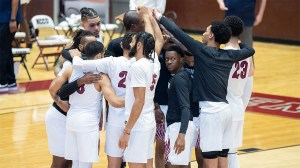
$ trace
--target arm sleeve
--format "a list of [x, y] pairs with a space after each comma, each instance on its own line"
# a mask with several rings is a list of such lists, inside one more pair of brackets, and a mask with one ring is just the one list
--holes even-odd
[[107, 57], [102, 59], [92, 60], [82, 60], [80, 57], [76, 56], [73, 59], [73, 67], [75, 70], [88, 71], [88, 72], [93, 71], [99, 72], [108, 73], [108, 70], [109, 71], [112, 59], [112, 57]]
[[131, 74], [131, 78], [130, 87], [146, 87], [146, 74], [142, 67], [138, 65], [139, 66], [135, 65], [131, 67], [130, 71], [135, 73], [133, 73]]
[[62, 51], [61, 55], [62, 53], [62, 57], [71, 62], [73, 61], [73, 59], [70, 54], [69, 52], [70, 51], [65, 49], [63, 50]]
[[234, 61], [240, 61], [245, 59], [249, 57], [254, 55], [255, 54], [255, 50], [251, 47], [246, 46], [248, 45], [240, 44], [240, 46], [241, 50], [227, 50], [230, 52], [230, 56], [232, 57]]
[[61, 99], [65, 99], [66, 98], [78, 90], [77, 80], [74, 81], [70, 83], [68, 83], [62, 86], [62, 87], [58, 92], [57, 94], [59, 95]]
[[183, 76], [176, 76], [178, 77], [174, 78], [174, 87], [176, 91], [178, 101], [181, 113], [181, 123], [179, 133], [181, 133], [185, 134], [187, 130], [190, 116], [191, 115], [190, 106], [190, 97], [189, 92], [190, 94], [188, 82], [186, 78], [185, 80]]
[[194, 55], [199, 55], [201, 54], [197, 54], [201, 48], [205, 47], [206, 46], [202, 43], [196, 40], [195, 40], [187, 34], [180, 29], [175, 23], [171, 21], [167, 18], [163, 16], [162, 18], [161, 16], [160, 23], [179, 41]]

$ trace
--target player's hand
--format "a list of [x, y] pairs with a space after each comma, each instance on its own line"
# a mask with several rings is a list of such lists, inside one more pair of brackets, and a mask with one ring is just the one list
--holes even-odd
[[159, 11], [158, 9], [153, 9], [152, 12], [153, 17], [157, 20], [161, 20], [159, 19], [163, 16], [162, 15]]
[[82, 77], [78, 79], [77, 84], [79, 86], [80, 86], [84, 84], [88, 84], [97, 83], [100, 79], [101, 81], [101, 75], [99, 74], [85, 73], [86, 74]]
[[137, 9], [137, 13], [144, 15], [147, 15], [151, 16], [152, 15], [152, 11], [148, 8], [143, 6], [138, 6]]
[[71, 56], [72, 57], [77, 56], [82, 57], [82, 56], [81, 52], [77, 49], [73, 49], [69, 50], [69, 52]]
[[164, 119], [165, 117], [163, 112], [162, 111], [159, 106], [157, 108], [156, 106], [154, 110], [155, 112], [155, 119], [157, 124], [161, 124], [164, 123]]
[[119, 148], [120, 148], [124, 150], [128, 147], [129, 137], [130, 139], [130, 134], [123, 132], [120, 137], [119, 140], [119, 144], [118, 142]]
[[261, 15], [257, 15], [255, 19], [254, 26], [256, 26], [260, 24], [262, 20], [262, 16]]
[[220, 10], [221, 10], [225, 11], [229, 9], [226, 7], [224, 3], [220, 3], [219, 6]]
[[171, 37], [170, 35], [164, 34], [163, 37], [164, 42], [163, 45], [165, 47], [169, 44]]
[[17, 22], [15, 21], [9, 23], [10, 32], [12, 33], [17, 32]]
[[57, 105], [65, 112], [69, 112], [68, 111], [70, 107], [70, 105], [68, 101], [64, 101], [59, 98], [58, 103], [57, 101]]
[[183, 150], [184, 152], [185, 146], [185, 134], [179, 133], [179, 134], [174, 145], [175, 154], [179, 155]]

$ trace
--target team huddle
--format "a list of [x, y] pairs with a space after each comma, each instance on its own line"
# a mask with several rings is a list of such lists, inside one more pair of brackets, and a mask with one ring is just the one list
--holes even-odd
[[[237, 154], [237, 148], [242, 145], [242, 139], [245, 109], [250, 99], [253, 80], [247, 85], [249, 73], [254, 68], [250, 57], [254, 55], [254, 49], [238, 42], [238, 36], [243, 32], [243, 23], [241, 19], [235, 16], [228, 16], [222, 21], [214, 21], [209, 25], [204, 33], [202, 42], [195, 40], [183, 31], [173, 22], [155, 10], [144, 7], [139, 8], [126, 12], [123, 21], [126, 32], [123, 37], [112, 40], [106, 51], [99, 39], [99, 30], [100, 21], [95, 11], [90, 8], [81, 8], [83, 28], [74, 35], [72, 45], [62, 51], [63, 61], [63, 66], [51, 84], [49, 91], [54, 102], [46, 114], [46, 128], [50, 152], [53, 156], [52, 167], [90, 168], [99, 158], [100, 131], [103, 123], [106, 133], [104, 150], [107, 155], [108, 168], [120, 168], [123, 162], [127, 162], [130, 168], [154, 168], [153, 159], [155, 154], [155, 168], [172, 167], [189, 167], [193, 148], [195, 149], [198, 166], [208, 168], [238, 167]], [[221, 49], [220, 44], [225, 44], [225, 48]]]

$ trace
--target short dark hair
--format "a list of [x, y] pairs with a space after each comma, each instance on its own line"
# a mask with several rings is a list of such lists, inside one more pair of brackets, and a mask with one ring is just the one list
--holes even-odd
[[129, 33], [125, 34], [122, 40], [122, 45], [123, 49], [128, 50], [132, 49], [131, 48], [130, 44], [132, 41], [132, 37], [135, 37], [133, 36], [137, 34], [134, 32], [131, 33]]
[[178, 55], [179, 53], [180, 57], [184, 57], [184, 53], [183, 49], [179, 46], [175, 44], [176, 45], [170, 45], [166, 50], [166, 52], [171, 51], [175, 51]]
[[125, 27], [127, 31], [131, 29], [132, 24], [139, 24], [141, 20], [141, 16], [135, 11], [137, 10], [130, 10], [126, 12], [123, 17], [123, 21], [124, 27]]
[[102, 43], [97, 41], [93, 41], [89, 43], [85, 46], [84, 50], [86, 55], [88, 59], [93, 59], [97, 54], [105, 52], [104, 51], [104, 47]]
[[96, 11], [92, 8], [91, 8], [84, 7], [80, 9], [81, 17], [81, 21], [86, 21], [88, 19], [92, 19], [98, 17], [98, 15]]
[[73, 43], [71, 47], [69, 48], [72, 49], [78, 49], [79, 51], [79, 45], [81, 41], [82, 38], [88, 36], [94, 36], [93, 33], [90, 32], [82, 29], [80, 29], [74, 33], [73, 39]]
[[211, 26], [211, 30], [214, 35], [215, 39], [215, 43], [216, 42], [220, 44], [226, 44], [230, 39], [231, 35], [231, 31], [229, 27], [223, 22], [219, 21], [212, 21]]
[[227, 16], [226, 18], [225, 16], [224, 23], [231, 29], [232, 35], [232, 36], [237, 37], [243, 32], [244, 23], [243, 22], [238, 16]]

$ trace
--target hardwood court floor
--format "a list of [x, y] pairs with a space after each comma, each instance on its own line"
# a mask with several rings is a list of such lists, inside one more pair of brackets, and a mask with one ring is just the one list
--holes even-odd
[[[49, 94], [47, 90], [31, 92], [26, 92], [23, 90], [24, 93], [0, 95], [0, 167], [7, 168], [42, 168], [50, 167], [51, 157], [48, 150], [44, 119], [46, 113], [52, 102]], [[282, 115], [273, 115], [260, 112], [257, 107], [257, 111], [247, 111], [245, 120], [244, 139], [244, 145], [239, 151], [239, 156], [242, 168], [265, 168], [300, 167], [300, 160], [299, 156], [300, 148], [300, 118], [283, 117]], [[254, 84], [254, 92], [270, 95], [276, 95], [296, 98], [300, 98], [300, 47], [296, 46], [282, 45], [256, 42], [254, 46], [256, 50], [255, 59], [256, 68]], [[48, 72], [43, 65], [38, 65], [33, 69], [29, 68], [33, 81], [49, 80], [54, 78], [52, 66]], [[104, 168], [107, 164], [104, 152], [105, 133], [101, 131], [101, 137], [100, 162], [93, 166], [97, 168]], [[17, 79], [18, 83], [29, 82], [27, 75], [22, 67], [20, 67], [20, 73]], [[35, 45], [31, 53], [28, 57], [27, 64], [30, 68], [38, 52]], [[300, 109], [297, 105], [295, 113], [300, 113]], [[192, 162], [192, 167], [196, 168], [196, 162]], [[201, 38], [197, 35], [196, 38]]]

